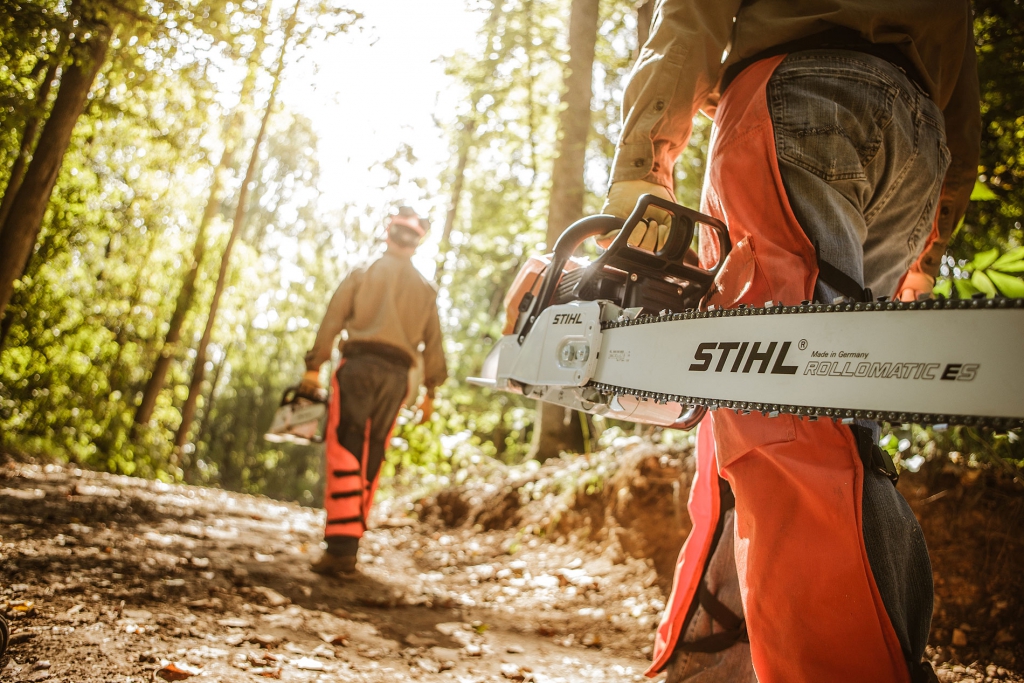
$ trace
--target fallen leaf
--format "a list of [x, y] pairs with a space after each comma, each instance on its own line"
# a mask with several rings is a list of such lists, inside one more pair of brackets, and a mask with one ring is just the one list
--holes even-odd
[[348, 642], [348, 634], [338, 634], [321, 632], [317, 634], [323, 641], [331, 645], [347, 646]]
[[177, 681], [186, 679], [201, 674], [202, 670], [186, 664], [178, 663], [166, 663], [154, 674], [159, 678], [169, 681]]
[[266, 666], [277, 663], [280, 659], [280, 657], [268, 652], [249, 652], [247, 655], [247, 659], [252, 663], [259, 666]]
[[261, 648], [270, 649], [275, 647], [281, 643], [282, 638], [269, 634], [255, 634], [248, 637], [248, 642], [259, 645]]
[[252, 669], [251, 672], [259, 676], [269, 678], [280, 679], [282, 674], [281, 667], [272, 668], [266, 667], [267, 668]]

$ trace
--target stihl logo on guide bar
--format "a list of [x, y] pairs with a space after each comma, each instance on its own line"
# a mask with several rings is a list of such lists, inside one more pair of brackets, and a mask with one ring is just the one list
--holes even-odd
[[[784, 364], [793, 342], [769, 342], [765, 347], [763, 342], [711, 342], [699, 344], [694, 356], [695, 363], [690, 364], [689, 370], [693, 372], [737, 372], [750, 373], [752, 369], [761, 374], [767, 373], [793, 375], [797, 373], [801, 366]], [[976, 364], [949, 363], [944, 366], [938, 363], [888, 362], [874, 362], [844, 363], [824, 361], [808, 361], [801, 374], [814, 376], [895, 379], [953, 380], [972, 381], [976, 376], [980, 366]], [[841, 357], [867, 357], [867, 353], [852, 353], [840, 352]], [[828, 352], [812, 352], [814, 356], [827, 356]], [[801, 349], [807, 344], [802, 341]]]
[[553, 324], [557, 325], [560, 324], [582, 324], [582, 315], [579, 313], [574, 313], [570, 314], [566, 313], [567, 314], [556, 314], [553, 318]]
[[772, 341], [762, 348], [762, 342], [740, 342], [700, 343], [694, 355], [695, 361], [700, 361], [689, 366], [690, 371], [703, 372], [709, 370], [715, 360], [714, 351], [719, 350], [717, 363], [714, 367], [714, 372], [724, 372], [728, 366], [728, 371], [749, 373], [753, 367], [759, 373], [764, 373], [771, 367], [771, 374], [796, 374], [798, 366], [785, 364], [786, 357], [793, 342], [782, 342], [781, 347], [778, 342]]

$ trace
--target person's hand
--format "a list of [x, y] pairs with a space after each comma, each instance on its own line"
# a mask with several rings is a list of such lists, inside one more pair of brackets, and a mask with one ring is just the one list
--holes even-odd
[[429, 421], [433, 413], [433, 397], [426, 393], [419, 403], [418, 407], [422, 414], [419, 421], [419, 424], [425, 424]]
[[[609, 190], [608, 196], [601, 212], [625, 219], [631, 214], [639, 198], [645, 194], [651, 194], [672, 202], [676, 201], [671, 192], [662, 185], [642, 180], [614, 181]], [[629, 245], [653, 252], [661, 249], [666, 243], [671, 223], [671, 214], [660, 208], [651, 206], [647, 210], [644, 216], [647, 222], [641, 222], [634, 228], [627, 241]], [[595, 238], [599, 247], [607, 249], [620, 231], [615, 230]]]
[[903, 302], [916, 301], [922, 298], [931, 298], [932, 293], [935, 283], [935, 279], [919, 270], [911, 269], [906, 275], [898, 293], [896, 299]]
[[319, 378], [319, 371], [315, 370], [307, 370], [304, 374], [299, 384], [298, 391], [299, 395], [315, 396], [321, 390], [321, 386]]

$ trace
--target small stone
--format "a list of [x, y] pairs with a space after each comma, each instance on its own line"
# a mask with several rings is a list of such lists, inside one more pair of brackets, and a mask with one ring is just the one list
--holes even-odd
[[238, 646], [247, 641], [248, 640], [247, 636], [243, 633], [236, 633], [228, 635], [224, 639], [224, 643], [231, 646]]
[[441, 673], [441, 668], [440, 663], [431, 658], [421, 657], [414, 660], [417, 667], [429, 673]]
[[252, 591], [260, 595], [273, 607], [279, 607], [287, 605], [291, 603], [291, 600], [278, 592], [270, 588], [262, 586], [257, 586], [252, 588]]
[[429, 652], [432, 657], [443, 664], [447, 662], [456, 662], [460, 657], [460, 652], [456, 649], [437, 646], [430, 648]]
[[952, 635], [951, 644], [955, 646], [965, 646], [968, 644], [967, 637], [964, 631], [959, 628], [954, 628]]
[[295, 667], [302, 670], [317, 671], [324, 670], [325, 666], [323, 663], [318, 660], [308, 657], [304, 657], [292, 662]]

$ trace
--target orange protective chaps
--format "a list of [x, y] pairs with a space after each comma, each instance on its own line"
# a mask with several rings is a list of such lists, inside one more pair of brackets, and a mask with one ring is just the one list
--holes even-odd
[[[361, 357], [348, 360], [344, 359], [332, 379], [331, 401], [326, 433], [326, 487], [324, 503], [327, 514], [325, 533], [330, 549], [332, 540], [341, 537], [354, 540], [342, 554], [354, 553], [357, 541], [367, 529], [367, 521], [379, 479], [379, 471], [394, 422], [404, 394], [407, 370], [400, 368], [396, 370], [378, 361]], [[338, 378], [347, 376], [352, 385], [342, 388]], [[375, 363], [381, 367], [365, 366], [369, 363]], [[353, 371], [356, 365], [360, 366], [358, 373]]]
[[[662, 670], [669, 661], [695, 600], [714, 544], [722, 497], [719, 476], [728, 482], [735, 498], [735, 557], [753, 667], [760, 683], [909, 682], [907, 663], [871, 572], [862, 532], [861, 489], [865, 473], [851, 429], [829, 420], [811, 421], [791, 416], [739, 415], [723, 408], [705, 419], [698, 432], [697, 471], [688, 503], [694, 527], [681, 552], [669, 604], [657, 634], [650, 675]], [[767, 301], [795, 304], [812, 299], [818, 272], [815, 250], [793, 215], [780, 175], [766, 93], [767, 83], [783, 56], [760, 61], [743, 71], [726, 91], [718, 108], [701, 211], [727, 222], [734, 247], [712, 303], [729, 308], [742, 304], [761, 306]], [[717, 248], [702, 241], [702, 262], [717, 261]]]

